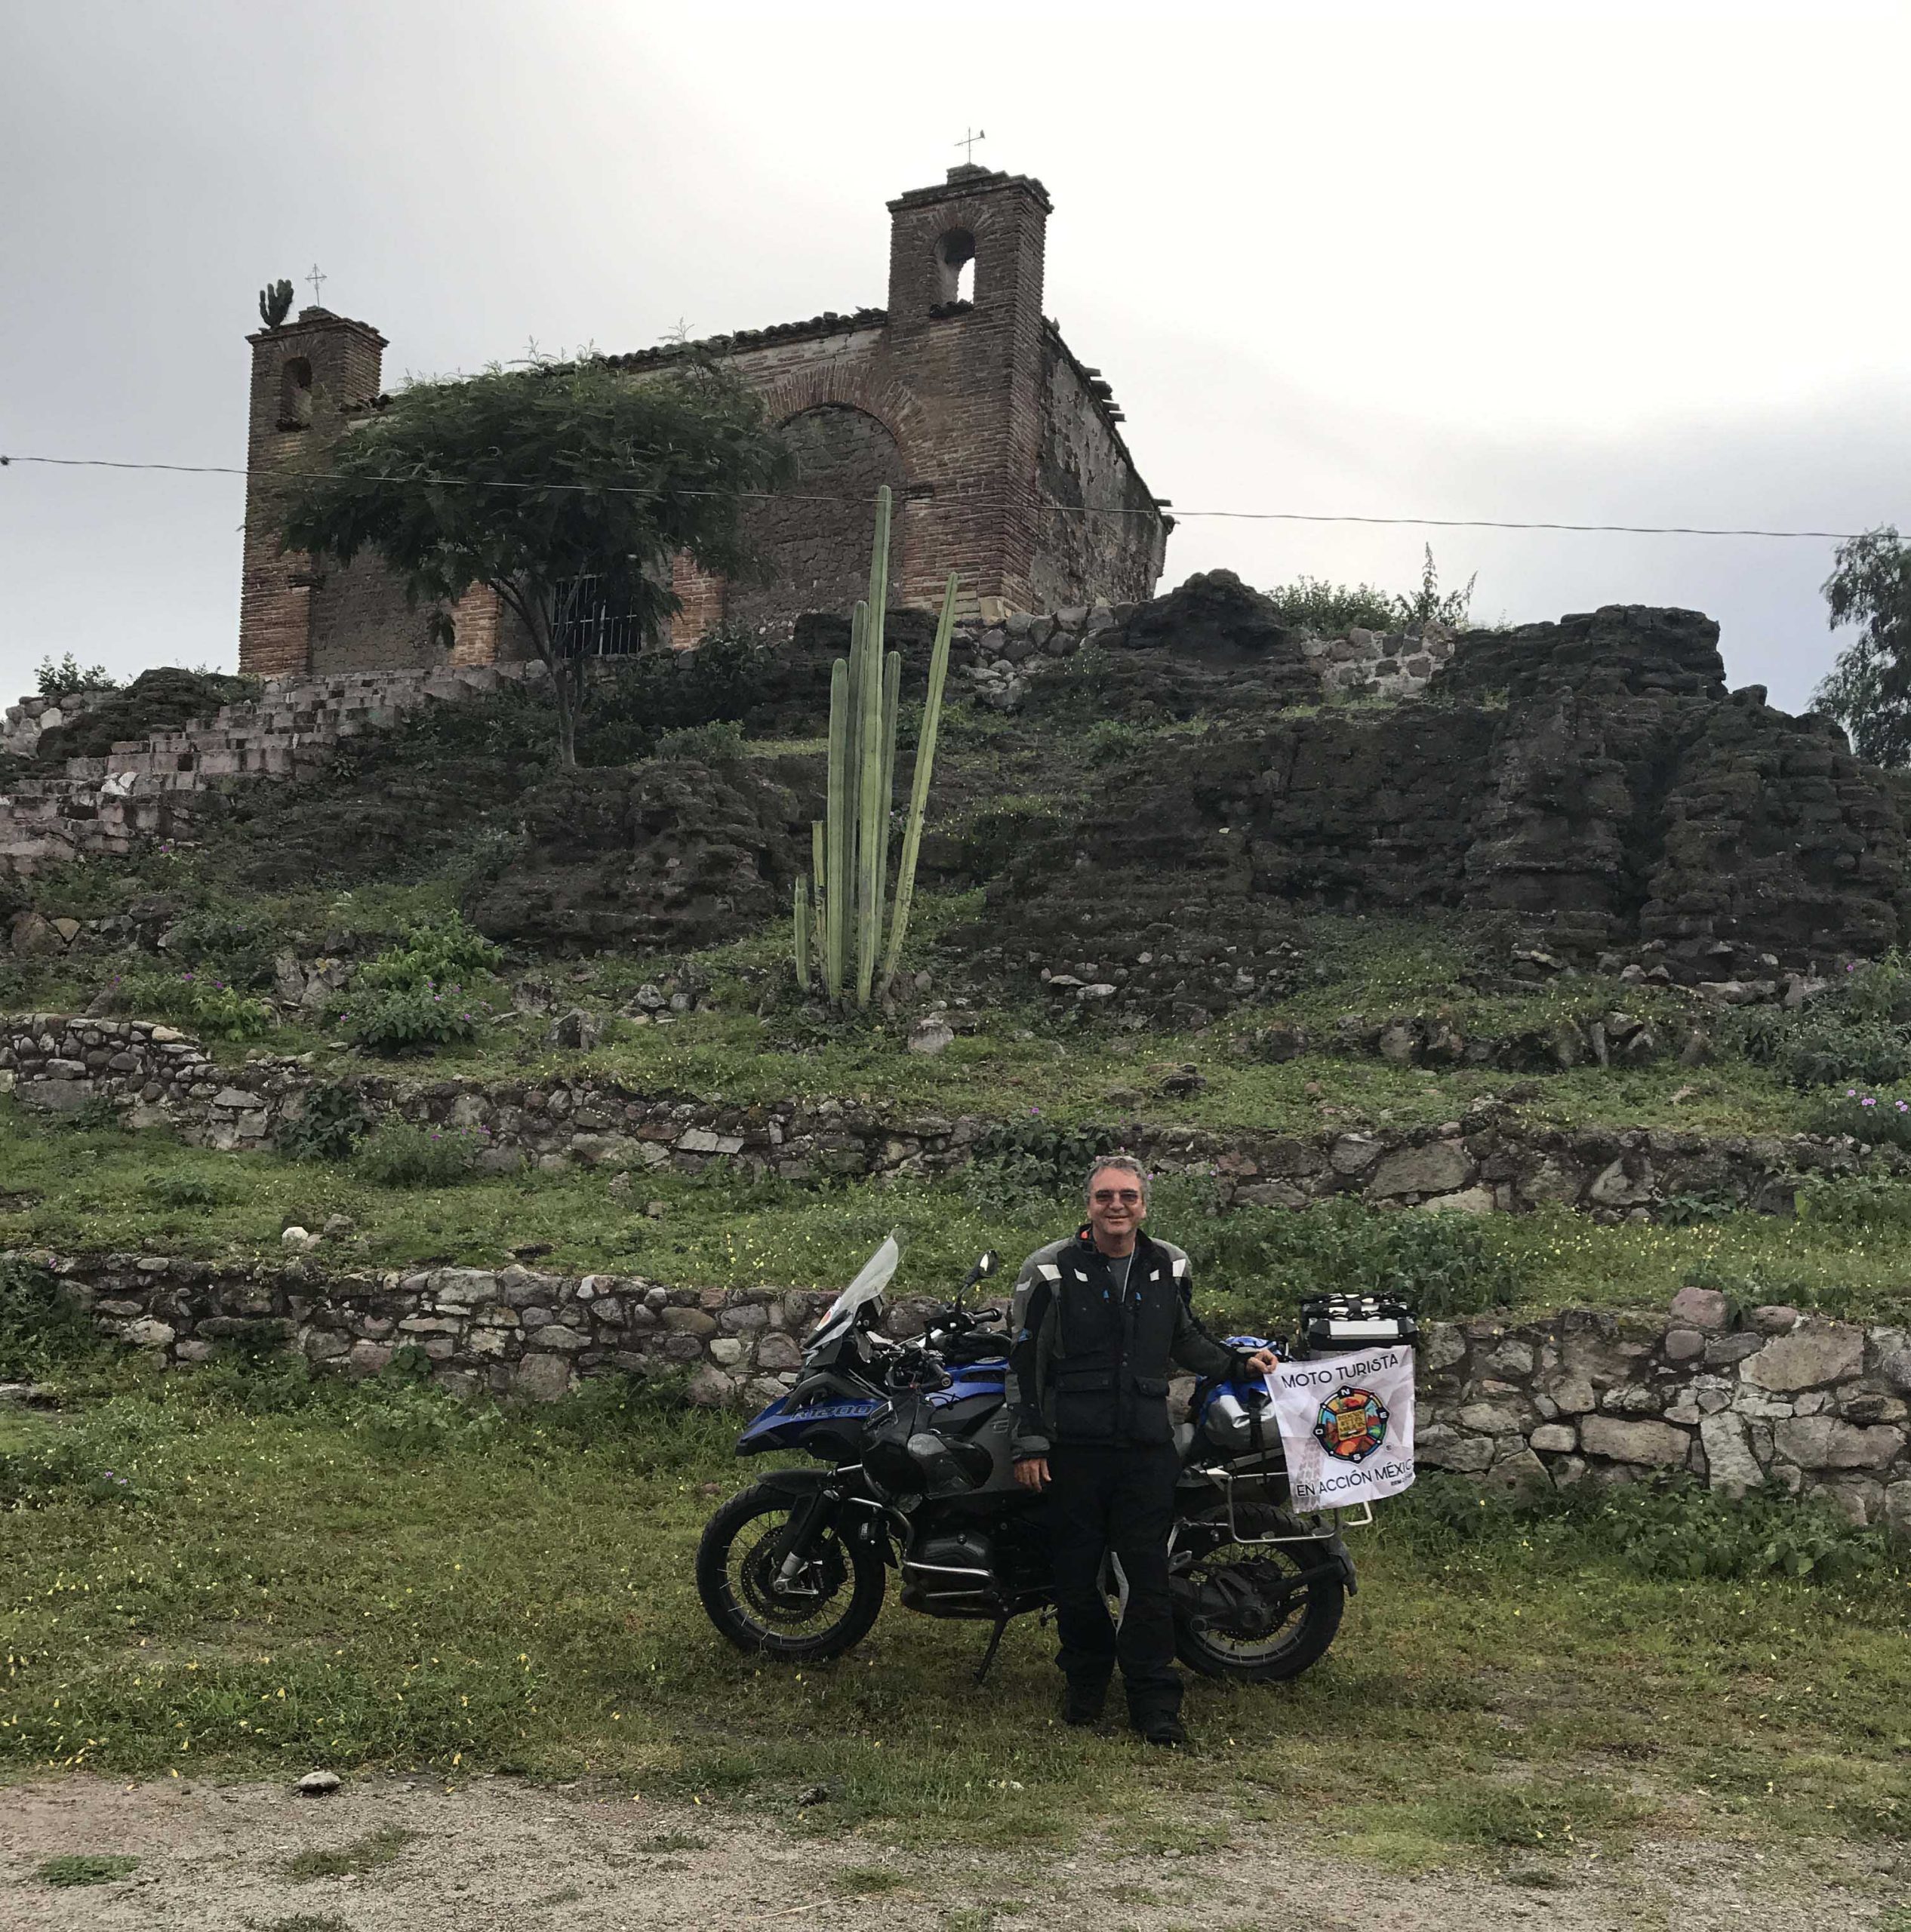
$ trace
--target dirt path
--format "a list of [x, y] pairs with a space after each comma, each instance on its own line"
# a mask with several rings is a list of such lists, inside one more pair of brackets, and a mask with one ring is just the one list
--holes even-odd
[[[972, 1932], [1027, 1923], [1050, 1932], [1668, 1932], [1688, 1927], [1780, 1932], [1870, 1927], [1903, 1892], [1892, 1875], [1895, 1852], [1828, 1851], [1817, 1868], [1737, 1845], [1649, 1844], [1623, 1860], [1562, 1862], [1519, 1874], [1540, 1884], [1457, 1874], [1397, 1875], [1311, 1856], [1290, 1865], [1277, 1883], [1245, 1852], [1176, 1859], [1084, 1847], [1069, 1855], [903, 1854], [868, 1838], [798, 1839], [765, 1821], [497, 1779], [451, 1790], [425, 1782], [353, 1783], [329, 1798], [300, 1798], [282, 1785], [120, 1784], [76, 1779], [0, 1789], [0, 1927], [16, 1932], [623, 1932], [690, 1926], [721, 1932], [814, 1927]], [[298, 1880], [285, 1867], [299, 1853], [338, 1850], [380, 1831], [410, 1832], [386, 1863], [360, 1874]], [[89, 1853], [137, 1856], [130, 1875], [103, 1884], [54, 1888], [33, 1875], [45, 1859]]]

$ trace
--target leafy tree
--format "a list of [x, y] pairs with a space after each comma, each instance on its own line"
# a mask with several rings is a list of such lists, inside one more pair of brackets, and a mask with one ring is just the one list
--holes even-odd
[[591, 692], [587, 616], [605, 605], [629, 612], [643, 641], [653, 642], [680, 603], [669, 587], [672, 558], [683, 552], [706, 571], [734, 574], [749, 562], [740, 515], [747, 496], [781, 480], [786, 459], [754, 395], [726, 373], [687, 353], [655, 376], [631, 377], [599, 356], [488, 369], [473, 377], [420, 381], [328, 439], [282, 478], [278, 521], [286, 547], [349, 562], [362, 552], [374, 555], [399, 577], [412, 601], [434, 605], [433, 635], [449, 642], [448, 606], [479, 585], [495, 591], [552, 674], [561, 763], [575, 764], [577, 720]]
[[1833, 670], [1814, 694], [1814, 705], [1844, 725], [1858, 755], [1884, 766], [1900, 767], [1911, 763], [1911, 545], [1902, 542], [1894, 526], [1885, 525], [1842, 543], [1834, 554], [1834, 569], [1823, 586], [1831, 629], [1857, 625], [1860, 635], [1840, 653]]

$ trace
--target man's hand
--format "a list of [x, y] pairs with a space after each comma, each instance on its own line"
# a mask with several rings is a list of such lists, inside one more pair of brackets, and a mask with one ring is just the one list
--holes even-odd
[[1279, 1364], [1279, 1358], [1272, 1350], [1264, 1348], [1254, 1351], [1246, 1357], [1248, 1366], [1258, 1374], [1264, 1375], [1271, 1374]]
[[1048, 1462], [1045, 1455], [1020, 1458], [1014, 1463], [1014, 1472], [1017, 1480], [1021, 1486], [1038, 1492], [1046, 1487], [1051, 1479]]

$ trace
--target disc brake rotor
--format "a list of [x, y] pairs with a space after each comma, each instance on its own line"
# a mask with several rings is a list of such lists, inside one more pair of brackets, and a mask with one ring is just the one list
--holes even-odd
[[841, 1546], [832, 1537], [824, 1541], [786, 1576], [775, 1549], [781, 1524], [768, 1526], [751, 1549], [742, 1557], [739, 1571], [740, 1595], [749, 1610], [762, 1620], [783, 1626], [804, 1624], [821, 1615], [847, 1581], [848, 1568]]

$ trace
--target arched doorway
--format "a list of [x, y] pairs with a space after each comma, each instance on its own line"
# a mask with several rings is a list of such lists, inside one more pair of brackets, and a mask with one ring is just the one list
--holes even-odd
[[[907, 475], [897, 438], [877, 417], [849, 405], [830, 404], [805, 408], [781, 426], [795, 461], [795, 474], [777, 497], [750, 506], [746, 519], [746, 535], [762, 567], [756, 579], [732, 580], [724, 599], [725, 620], [753, 629], [786, 623], [800, 612], [817, 611], [846, 614], [866, 592], [876, 488], [886, 482], [899, 496]], [[898, 601], [903, 565], [901, 520], [898, 517], [891, 555], [891, 602]]]

